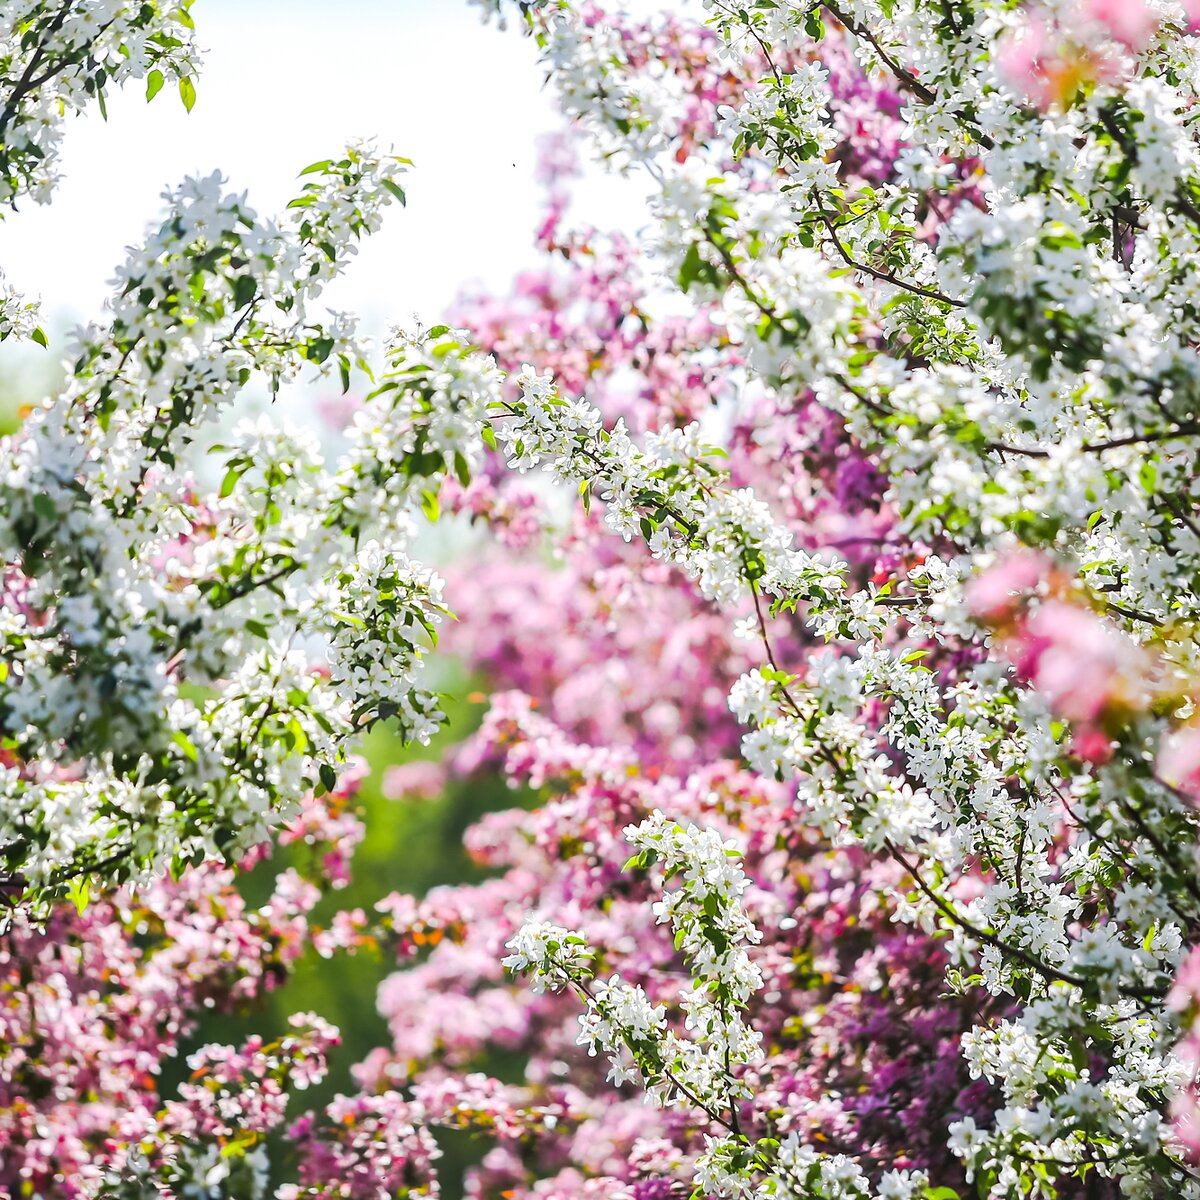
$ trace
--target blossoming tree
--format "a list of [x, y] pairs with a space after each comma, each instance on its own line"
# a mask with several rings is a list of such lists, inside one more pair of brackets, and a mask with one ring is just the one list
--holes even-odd
[[[706, 1], [642, 19], [592, 3], [475, 1], [535, 39], [572, 134], [549, 144], [542, 262], [505, 298], [466, 296], [448, 321], [367, 346], [347, 316], [318, 316], [319, 295], [402, 192], [403, 161], [359, 143], [311, 166], [280, 220], [262, 219], [218, 177], [184, 183], [122, 269], [106, 317], [72, 348], [66, 384], [4, 445], [1, 855], [7, 916], [0, 949], [0, 1195], [394, 1197], [439, 1194], [439, 1129], [472, 1129], [488, 1146], [461, 1195], [568, 1199], [1200, 1196], [1200, 739], [1198, 479], [1200, 148], [1193, 128], [1200, 66], [1191, 5], [1168, 0]], [[316, 899], [345, 882], [355, 840], [355, 741], [378, 720], [428, 742], [440, 719], [420, 668], [441, 627], [446, 646], [497, 689], [483, 727], [430, 768], [400, 768], [387, 783], [401, 797], [489, 771], [541, 798], [478, 823], [466, 840], [490, 878], [315, 921]], [[20, 0], [0, 6], [0, 166], [5, 203], [50, 199], [62, 122], [132, 79], [195, 100], [191, 4]], [[156, 1079], [205, 1008], [227, 1009], [277, 986], [306, 947], [328, 957], [370, 948], [397, 960], [377, 999], [391, 1037], [355, 1069], [356, 1093], [307, 1113], [291, 1097], [321, 1075], [338, 1032], [310, 1013], [284, 1038], [200, 1049], [175, 1095]], [[334, 462], [280, 414], [229, 426], [253, 380], [281, 394], [306, 370], [362, 395]], [[569, 183], [575, 146], [649, 187], [654, 221], [644, 237], [570, 226]], [[419, 525], [453, 517], [481, 527], [477, 555], [440, 579], [411, 553]], [[279, 848], [307, 847], [258, 908], [241, 898], [237, 877]], [[33, 306], [5, 287], [0, 336], [44, 339]], [[523, 1063], [517, 1079], [487, 1073], [495, 1048]]]

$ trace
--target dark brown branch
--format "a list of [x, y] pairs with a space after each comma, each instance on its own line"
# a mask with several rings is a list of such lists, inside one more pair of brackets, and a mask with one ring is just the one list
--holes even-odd
[[[1043, 962], [1022, 947], [1010, 944], [962, 916], [957, 909], [926, 884], [915, 866], [908, 861], [891, 840], [885, 842], [886, 851], [907, 873], [921, 892], [949, 919], [982, 944], [988, 945], [1013, 958], [1049, 979], [1087, 989], [1091, 981], [1081, 976], [1070, 974]], [[1140, 999], [1156, 999], [1165, 994], [1164, 989], [1136, 987], [1122, 984], [1117, 986], [1121, 994]]]
[[814, 201], [821, 219], [838, 254], [848, 266], [882, 282], [886, 282], [903, 290], [952, 306], [962, 308], [966, 307], [965, 302], [947, 296], [939, 291], [908, 282], [891, 273], [879, 269], [867, 264], [861, 263], [852, 258], [838, 236], [837, 230], [830, 217], [814, 194]]
[[[927, 105], [937, 102], [937, 95], [885, 51], [870, 28], [853, 20], [837, 4], [827, 2], [822, 5], [848, 30], [871, 45], [881, 61], [904, 89]], [[988, 149], [992, 149], [995, 143], [991, 137], [976, 128], [972, 128], [971, 135], [978, 143]], [[955, 113], [961, 122], [973, 126], [974, 122], [961, 113]]]
[[53, 37], [61, 28], [72, 6], [72, 0], [66, 0], [47, 28], [41, 42], [31, 57], [21, 77], [17, 82], [0, 115], [0, 138], [4, 135], [10, 122], [15, 114], [20, 101], [37, 85], [36, 72], [46, 55], [46, 48]]

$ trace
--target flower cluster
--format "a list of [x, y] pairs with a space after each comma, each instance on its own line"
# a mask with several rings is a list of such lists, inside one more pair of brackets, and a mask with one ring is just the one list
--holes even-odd
[[191, 14], [192, 0], [157, 0], [134, 3], [109, 0], [79, 4], [41, 0], [8, 0], [0, 9], [0, 182], [0, 203], [10, 205], [26, 194], [46, 204], [57, 181], [57, 162], [66, 116], [82, 111], [95, 101], [103, 112], [106, 89], [144, 78], [149, 100], [169, 83], [176, 84], [189, 111], [195, 101], [195, 77], [200, 66]]
[[[6, 444], [5, 513], [0, 539], [7, 566], [0, 720], [6, 739], [0, 841], [10, 883], [34, 909], [79, 887], [134, 882], [214, 856], [231, 860], [261, 841], [314, 784], [327, 782], [363, 719], [403, 712], [412, 736], [428, 737], [436, 707], [414, 680], [423, 642], [441, 614], [439, 582], [403, 552], [419, 500], [387, 512], [388, 551], [355, 551], [364, 524], [355, 507], [371, 489], [371, 463], [352, 448], [339, 468], [327, 469], [313, 440], [274, 421], [241, 422], [223, 442], [212, 435], [256, 374], [275, 390], [306, 367], [321, 373], [338, 366], [346, 384], [364, 349], [347, 317], [315, 322], [307, 309], [401, 191], [393, 177], [404, 164], [363, 143], [309, 168], [302, 193], [281, 225], [262, 220], [216, 176], [190, 181], [168, 196], [169, 213], [120, 271], [108, 326], [85, 329], [63, 394], [39, 408]], [[223, 457], [220, 492], [205, 495], [194, 483], [199, 448]], [[329, 638], [332, 675], [300, 648], [312, 636]], [[421, 458], [398, 434], [394, 457]]]
[[404, 557], [389, 553], [374, 541], [360, 547], [356, 560], [332, 578], [333, 591], [329, 598], [331, 632], [327, 650], [331, 666], [331, 682], [341, 693], [358, 698], [351, 719], [356, 723], [396, 718], [407, 737], [427, 744], [436, 727], [436, 699], [417, 691], [414, 670], [420, 659], [419, 644], [423, 637], [436, 644], [436, 623], [446, 611], [440, 604], [441, 582], [437, 575]]

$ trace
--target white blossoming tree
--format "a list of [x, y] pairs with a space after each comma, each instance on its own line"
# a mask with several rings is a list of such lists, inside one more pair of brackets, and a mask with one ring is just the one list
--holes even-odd
[[[167, 213], [120, 270], [106, 325], [90, 327], [74, 350], [67, 386], [6, 444], [1, 537], [7, 572], [0, 710], [6, 749], [0, 839], [7, 893], [31, 910], [212, 857], [232, 858], [261, 841], [311, 787], [330, 786], [347, 741], [376, 719], [396, 718], [410, 736], [426, 741], [437, 722], [435, 703], [415, 682], [421, 658], [444, 614], [438, 578], [405, 553], [424, 478], [446, 469], [464, 474], [479, 453], [479, 415], [495, 393], [499, 377], [484, 359], [469, 359], [443, 328], [410, 341], [399, 335], [387, 352], [393, 365], [358, 418], [350, 448], [338, 464], [324, 464], [313, 439], [274, 420], [238, 427], [232, 442], [216, 443], [214, 423], [255, 376], [277, 392], [304, 369], [339, 372], [344, 386], [368, 365], [351, 319], [313, 316], [313, 303], [403, 192], [397, 181], [406, 163], [362, 143], [304, 170], [304, 185], [279, 222], [263, 220], [217, 176], [187, 182], [167, 197]], [[194, 95], [190, 4], [6, 4], [3, 9], [3, 164], [7, 201], [49, 198], [62, 122], [112, 84], [144, 78], [150, 98], [172, 78], [189, 106]], [[223, 462], [219, 493], [200, 495], [189, 473], [198, 449]], [[42, 337], [22, 299], [5, 298], [5, 335]], [[327, 638], [330, 672], [313, 674], [303, 640]]]

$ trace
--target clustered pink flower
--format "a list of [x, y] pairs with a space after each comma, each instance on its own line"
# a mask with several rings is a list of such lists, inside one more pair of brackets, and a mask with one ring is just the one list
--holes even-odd
[[304, 844], [315, 855], [320, 854], [320, 872], [333, 888], [344, 887], [349, 881], [349, 861], [354, 849], [365, 836], [365, 827], [348, 804], [368, 770], [365, 760], [357, 759], [350, 762], [342, 773], [338, 791], [332, 795], [319, 798], [309, 795], [302, 800], [301, 811], [279, 834], [280, 845]]
[[1157, 770], [1160, 777], [1169, 784], [1184, 792], [1200, 803], [1200, 729], [1194, 724], [1189, 724], [1167, 735], [1162, 744], [1157, 761]]
[[1195, 1082], [1200, 1073], [1200, 949], [1193, 949], [1180, 966], [1168, 998], [1169, 1007], [1179, 1015], [1182, 1035], [1175, 1050], [1189, 1073], [1191, 1083], [1174, 1097], [1171, 1110], [1175, 1121], [1175, 1132], [1193, 1162], [1200, 1163], [1200, 1086]]
[[[668, 933], [654, 922], [649, 884], [622, 872], [628, 852], [621, 830], [656, 809], [719, 829], [744, 851], [753, 886], [746, 903], [766, 938], [755, 956], [767, 980], [752, 1019], [774, 1049], [753, 1080], [756, 1100], [742, 1115], [749, 1128], [800, 1131], [817, 1145], [851, 1148], [883, 1162], [936, 1166], [945, 1178], [958, 1178], [945, 1149], [945, 1126], [956, 1113], [986, 1114], [990, 1090], [966, 1074], [957, 1040], [979, 1008], [944, 996], [945, 952], [937, 941], [897, 923], [885, 889], [897, 880], [894, 864], [878, 865], [857, 851], [829, 849], [798, 824], [788, 790], [723, 761], [681, 776], [642, 768], [630, 750], [588, 745], [571, 738], [520, 693], [498, 695], [460, 765], [499, 770], [516, 786], [537, 788], [542, 807], [488, 815], [468, 832], [467, 845], [481, 863], [502, 873], [477, 884], [436, 890], [428, 899], [459, 914], [462, 940], [441, 943], [423, 960], [396, 972], [380, 987], [379, 1008], [390, 1024], [391, 1050], [375, 1052], [356, 1074], [368, 1091], [409, 1085], [432, 1112], [446, 1093], [446, 1070], [466, 1071], [497, 1047], [518, 1052], [526, 1073], [520, 1089], [475, 1078], [477, 1087], [503, 1095], [511, 1109], [536, 1107], [543, 1120], [517, 1123], [527, 1141], [510, 1146], [513, 1129], [474, 1098], [464, 1105], [486, 1114], [473, 1122], [501, 1140], [467, 1185], [469, 1196], [504, 1189], [516, 1197], [593, 1195], [598, 1178], [606, 1181], [605, 1195], [668, 1196], [701, 1147], [685, 1113], [648, 1111], [637, 1095], [610, 1091], [598, 1067], [574, 1045], [576, 1008], [570, 998], [516, 988], [497, 966], [504, 942], [532, 912], [579, 924], [605, 949], [606, 967], [645, 987], [654, 1001], [675, 1005], [687, 980], [678, 967]], [[547, 1179], [540, 1171], [558, 1160], [572, 1165]]]
[[[1110, 762], [1119, 740], [1152, 712], [1193, 713], [1200, 695], [1200, 680], [1188, 677], [1112, 626], [1058, 564], [1046, 556], [1022, 549], [1005, 557], [968, 584], [967, 601], [973, 616], [996, 629], [1001, 648], [1021, 680], [1036, 689], [1053, 713], [1071, 723], [1070, 748], [1076, 757], [1090, 763]], [[1200, 727], [1191, 716], [1157, 734], [1156, 777], [1195, 804], [1200, 804]]]
[[1132, 721], [1168, 693], [1169, 685], [1153, 656], [1091, 607], [1082, 593], [1072, 590], [1066, 573], [1046, 557], [1021, 550], [1004, 559], [969, 583], [967, 598], [974, 617], [997, 628], [1002, 649], [1021, 680], [1037, 690], [1054, 713], [1072, 723], [1072, 744], [1075, 754], [1084, 761], [1105, 762], [1112, 757], [1114, 740]]
[[[1163, 12], [1145, 0], [1076, 0], [1071, 4], [1052, 9], [1035, 3], [1024, 8], [1021, 28], [1006, 36], [997, 54], [998, 65], [1012, 87], [1042, 109], [1069, 105], [1078, 92], [1099, 81], [1116, 85], [1134, 75], [1130, 58], [1149, 49], [1163, 21]], [[1190, 27], [1194, 29], [1200, 10], [1194, 0], [1184, 0], [1183, 7]]]
[[[206, 1047], [197, 1052], [193, 1067], [200, 1073], [163, 1107], [158, 1078], [163, 1066], [194, 1033], [201, 1013], [241, 1007], [279, 986], [318, 931], [310, 918], [324, 885], [339, 883], [344, 861], [319, 845], [321, 835], [340, 840], [339, 854], [348, 854], [362, 829], [344, 810], [358, 782], [352, 770], [333, 795], [309, 803], [281, 840], [308, 842], [316, 852], [316, 874], [308, 879], [292, 868], [281, 871], [265, 904], [252, 908], [239, 893], [235, 870], [208, 863], [135, 892], [122, 892], [77, 911], [68, 905], [43, 929], [17, 924], [0, 939], [0, 1196], [87, 1196], [131, 1144], [164, 1127], [159, 1113], [166, 1110], [173, 1135], [225, 1137], [233, 1126], [267, 1128], [282, 1119], [283, 1082], [267, 1084], [261, 1039], [239, 1048]], [[310, 1057], [290, 1053], [292, 1086], [305, 1080]], [[316, 1017], [303, 1019], [323, 1048], [335, 1033]], [[237, 1113], [219, 1098], [226, 1085], [238, 1092]]]
[[439, 796], [446, 785], [446, 771], [440, 763], [426, 760], [420, 760], [390, 767], [384, 773], [381, 786], [385, 797], [392, 800], [409, 799], [430, 799]]
[[1132, 640], [1106, 625], [1100, 617], [1080, 606], [1052, 599], [1036, 607], [1022, 625], [1020, 646], [1012, 655], [1018, 671], [1043, 693], [1051, 706], [1069, 720], [1086, 724], [1115, 709], [1143, 709], [1149, 699], [1145, 681], [1150, 673], [1149, 659]]
[[288, 1136], [299, 1149], [301, 1164], [299, 1185], [286, 1185], [277, 1192], [279, 1200], [366, 1200], [370, 1197], [399, 1196], [437, 1196], [441, 1193], [432, 1166], [441, 1153], [424, 1123], [425, 1115], [420, 1104], [407, 1100], [392, 1090], [376, 1095], [351, 1097], [339, 1096], [327, 1107], [320, 1122], [307, 1115], [289, 1127]]

